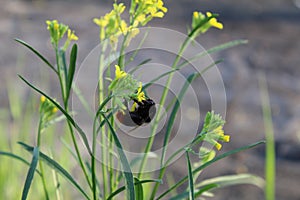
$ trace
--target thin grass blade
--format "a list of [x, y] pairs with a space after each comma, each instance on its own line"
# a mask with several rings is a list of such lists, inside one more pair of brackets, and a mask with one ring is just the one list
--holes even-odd
[[[209, 161], [193, 170], [193, 174], [194, 174], [202, 170], [208, 166], [216, 162], [217, 161], [229, 156], [240, 152], [249, 149], [253, 148], [257, 146], [265, 143], [265, 141], [261, 141], [245, 146], [229, 151], [216, 157], [210, 161]], [[158, 197], [157, 200], [160, 199], [166, 195], [171, 191], [178, 187], [184, 183], [188, 180], [188, 175], [180, 180], [174, 185], [172, 186]]]
[[188, 151], [186, 151], [186, 158], [188, 167], [188, 171], [189, 187], [189, 198], [190, 200], [194, 200], [194, 187], [193, 174], [190, 160]]
[[166, 153], [167, 149], [167, 144], [169, 140], [171, 133], [179, 107], [180, 107], [180, 103], [182, 100], [188, 88], [188, 87], [193, 80], [201, 75], [201, 73], [192, 73], [187, 79], [180, 92], [170, 115], [169, 120], [167, 126], [165, 135], [164, 140], [162, 152], [161, 162], [161, 166], [163, 166]]
[[[154, 179], [151, 179], [147, 180], [141, 180], [137, 182], [137, 180], [134, 184], [134, 185], [148, 183], [154, 183], [152, 182], [162, 183], [162, 180]], [[126, 189], [126, 187], [124, 186], [121, 187], [116, 190], [117, 191], [112, 192], [108, 198], [107, 199], [107, 200], [111, 200], [112, 199], [117, 195]]]
[[[8, 156], [8, 157], [18, 160], [27, 165], [30, 166], [30, 163], [21, 157], [15, 154], [8, 152], [6, 152], [0, 151], [0, 155], [4, 156]], [[41, 176], [41, 173], [36, 169], [35, 171]]]
[[39, 158], [39, 149], [38, 147], [34, 147], [33, 150], [33, 155], [29, 170], [28, 171], [24, 186], [22, 194], [22, 200], [26, 200], [32, 181], [34, 177], [34, 173], [36, 169]]
[[[39, 152], [39, 154], [41, 161], [43, 161], [50, 167], [55, 170], [59, 173], [74, 186], [75, 186], [76, 189], [81, 192], [86, 199], [90, 199], [89, 197], [84, 190], [66, 170], [58, 163], [54, 160], [49, 157], [43, 153], [41, 152]], [[23, 148], [31, 153], [33, 152], [34, 148], [22, 142], [18, 142]]]
[[24, 41], [16, 38], [15, 41], [23, 45], [29, 49], [35, 54], [43, 61], [57, 74], [58, 74], [58, 72], [49, 61], [36, 50], [34, 48]]
[[127, 199], [130, 200], [135, 200], [135, 195], [134, 180], [129, 163], [125, 154], [123, 150], [123, 148], [120, 142], [118, 137], [109, 121], [105, 115], [106, 114], [101, 113], [102, 116], [105, 120], [107, 124], [114, 139], [114, 142], [117, 148], [123, 171], [122, 171], [126, 180], [125, 183], [125, 184], [127, 191]]
[[179, 65], [178, 64], [177, 68], [181, 68], [190, 63], [206, 55], [217, 52], [240, 45], [249, 43], [248, 42], [248, 40], [233, 40], [235, 41], [228, 42], [214, 47], [198, 54], [197, 54], [188, 60], [187, 60], [183, 62]]
[[70, 55], [70, 60], [68, 72], [67, 77], [67, 100], [69, 97], [72, 86], [72, 84], [73, 80], [76, 67], [77, 52], [77, 48], [78, 49], [76, 44], [75, 43], [72, 47]]
[[[143, 200], [144, 199], [143, 196], [144, 198], [143, 189], [143, 185], [141, 184], [135, 184], [135, 198], [139, 200]], [[135, 182], [139, 182], [139, 179], [135, 177], [135, 179], [134, 177]]]
[[197, 183], [197, 188], [199, 187], [203, 187], [208, 185], [215, 184], [219, 186], [217, 187], [223, 187], [235, 185], [244, 184], [249, 184], [254, 185], [260, 188], [263, 188], [265, 184], [264, 182], [265, 182], [261, 177], [251, 174], [239, 174], [235, 175], [229, 175], [217, 177], [209, 179], [207, 179], [198, 184]]
[[74, 120], [59, 104], [48, 95], [34, 86], [30, 83], [24, 78], [20, 75], [18, 76], [30, 87], [47, 98], [49, 100], [65, 115], [67, 119], [73, 126], [78, 132], [82, 139], [84, 144], [86, 147], [90, 155], [92, 155], [92, 152], [89, 145], [88, 140], [84, 132]]
[[272, 120], [272, 116], [268, 91], [266, 79], [265, 75], [262, 72], [259, 77], [259, 84], [260, 88], [262, 105], [263, 115], [265, 130], [266, 145], [265, 149], [266, 153], [265, 166], [265, 176], [266, 180], [265, 191], [265, 199], [268, 200], [273, 200], [275, 199], [276, 167], [275, 149], [274, 136], [273, 124]]

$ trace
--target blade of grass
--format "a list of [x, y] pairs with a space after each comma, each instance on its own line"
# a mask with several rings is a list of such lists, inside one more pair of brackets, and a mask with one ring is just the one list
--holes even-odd
[[219, 187], [223, 187], [241, 184], [251, 184], [256, 186], [260, 188], [263, 188], [265, 184], [264, 185], [264, 181], [262, 178], [255, 175], [249, 174], [239, 174], [235, 175], [231, 175], [221, 176], [209, 179], [207, 179], [196, 185], [198, 186], [195, 187], [203, 187], [208, 185], [215, 184]]
[[265, 130], [266, 145], [265, 174], [266, 181], [265, 190], [265, 199], [268, 200], [274, 200], [275, 198], [275, 193], [276, 165], [275, 150], [274, 137], [274, 133], [272, 119], [272, 115], [270, 106], [270, 102], [265, 74], [261, 72], [259, 75], [259, 83], [261, 96], [263, 115]]
[[[170, 115], [165, 134], [162, 152], [161, 161], [161, 168], [159, 176], [160, 179], [162, 179], [165, 172], [166, 166], [165, 164], [164, 166], [164, 161], [167, 149], [167, 144], [169, 140], [175, 119], [177, 115], [177, 112], [180, 106], [180, 102], [181, 102], [188, 88], [188, 87], [191, 83], [194, 80], [198, 77], [205, 73], [207, 70], [216, 65], [216, 63], [220, 62], [222, 61], [216, 61], [202, 70], [201, 72], [191, 74], [187, 79], [180, 92], [177, 99], [175, 100], [175, 104]], [[155, 184], [155, 185], [152, 192], [151, 197], [150, 199], [154, 199], [155, 196], [158, 189], [159, 184]]]
[[13, 39], [17, 42], [23, 45], [29, 49], [35, 54], [43, 61], [46, 62], [44, 63], [48, 65], [46, 66], [49, 66], [57, 75], [58, 73], [58, 72], [49, 61], [36, 50], [31, 46], [27, 43], [22, 40], [15, 38], [17, 39]]
[[[139, 200], [143, 200], [144, 198], [143, 189], [143, 185], [141, 184], [135, 184], [135, 198]], [[138, 178], [134, 178], [135, 182], [139, 182], [139, 179]]]
[[[0, 155], [7, 156], [11, 158], [13, 158], [20, 161], [25, 164], [29, 166], [30, 166], [30, 163], [21, 157], [15, 154], [8, 152], [6, 152], [0, 151]], [[41, 176], [41, 173], [36, 169], [35, 171]]]
[[194, 185], [193, 176], [191, 164], [189, 156], [188, 151], [186, 151], [186, 158], [188, 167], [188, 171], [189, 187], [189, 198], [190, 200], [194, 200]]
[[[89, 197], [84, 190], [66, 170], [58, 163], [54, 160], [49, 157], [43, 153], [41, 152], [39, 152], [39, 154], [41, 161], [43, 161], [50, 167], [55, 170], [63, 176], [66, 180], [70, 181], [71, 184], [81, 192], [86, 199], [90, 199]], [[33, 152], [34, 148], [22, 142], [18, 142], [23, 148], [31, 153]]]
[[130, 200], [135, 200], [135, 192], [133, 175], [128, 161], [126, 156], [123, 150], [123, 148], [116, 133], [115, 132], [111, 124], [105, 115], [106, 114], [101, 113], [102, 116], [106, 122], [109, 128], [114, 140], [115, 145], [116, 145], [119, 156], [121, 163], [123, 171], [122, 171], [126, 180], [125, 183], [126, 188], [128, 192], [127, 193], [127, 199]]
[[207, 50], [207, 51], [202, 52], [183, 62], [179, 65], [178, 64], [177, 68], [181, 68], [190, 63], [206, 55], [220, 51], [236, 46], [243, 44], [247, 44], [249, 42], [246, 40], [235, 40], [230, 42], [229, 42], [219, 45]]
[[177, 112], [180, 106], [180, 102], [181, 102], [188, 88], [188, 87], [193, 80], [201, 75], [201, 73], [193, 73], [188, 77], [179, 94], [172, 111], [168, 122], [164, 139], [163, 147], [162, 152], [161, 162], [161, 166], [163, 166], [164, 161], [167, 149], [167, 144], [169, 140], [174, 122], [177, 115]]
[[84, 132], [73, 119], [58, 103], [45, 93], [34, 86], [25, 79], [20, 75], [18, 75], [27, 85], [36, 91], [44, 96], [49, 100], [65, 115], [68, 120], [78, 132], [80, 135], [83, 141], [83, 142], [87, 149], [90, 155], [92, 155], [92, 152], [89, 145], [88, 140]]
[[[213, 184], [205, 186], [199, 190], [196, 190], [194, 194], [195, 197], [198, 197], [203, 193], [207, 191], [216, 187], [218, 186], [216, 184]], [[170, 200], [180, 200], [185, 199], [189, 196], [189, 192], [187, 191], [185, 192], [184, 192], [170, 198]]]
[[135, 67], [127, 72], [130, 74], [132, 74], [137, 70], [143, 65], [144, 65], [152, 60], [153, 59], [146, 59], [140, 63]]
[[[109, 200], [110, 200], [117, 195], [126, 189], [126, 187], [124, 186], [121, 187], [116, 190], [117, 191], [112, 192], [108, 198], [106, 199]], [[142, 184], [147, 183], [151, 183], [155, 182], [162, 183], [162, 181], [160, 180], [154, 179], [151, 179], [147, 180], [142, 180], [134, 183], [134, 185]]]
[[72, 87], [72, 84], [74, 76], [76, 66], [77, 52], [77, 46], [75, 43], [72, 47], [72, 49], [70, 55], [70, 60], [68, 72], [67, 77], [67, 97], [65, 98], [69, 99], [70, 92]]
[[[245, 146], [229, 151], [216, 157], [210, 161], [209, 161], [193, 170], [193, 174], [194, 174], [202, 170], [208, 166], [219, 160], [229, 156], [237, 153], [254, 147], [265, 143], [265, 141], [261, 141]], [[157, 199], [158, 200], [160, 199], [169, 193], [169, 192], [183, 184], [188, 179], [188, 175], [180, 180], [174, 185], [172, 186], [167, 190], [160, 195]]]
[[33, 150], [33, 155], [29, 170], [28, 171], [24, 186], [22, 194], [22, 200], [26, 200], [32, 181], [34, 177], [34, 173], [36, 169], [39, 157], [39, 149], [38, 147], [34, 147]]

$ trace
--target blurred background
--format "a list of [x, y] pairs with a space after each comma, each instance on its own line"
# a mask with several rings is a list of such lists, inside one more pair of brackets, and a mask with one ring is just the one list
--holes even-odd
[[[276, 199], [286, 199], [295, 200], [300, 199], [300, 85], [300, 0], [246, 0], [242, 1], [226, 0], [180, 0], [174, 1], [166, 0], [165, 5], [169, 10], [164, 19], [156, 19], [151, 22], [150, 26], [164, 27], [186, 33], [187, 26], [191, 23], [192, 12], [196, 10], [204, 12], [209, 11], [220, 14], [219, 19], [225, 26], [222, 31], [212, 29], [197, 40], [207, 49], [219, 44], [238, 39], [247, 39], [250, 43], [212, 55], [214, 59], [225, 59], [218, 66], [224, 81], [227, 97], [227, 113], [225, 130], [231, 135], [232, 139], [230, 143], [225, 145], [223, 151], [233, 149], [265, 138], [257, 73], [262, 70], [266, 75], [270, 94], [276, 142], [277, 173], [276, 182]], [[78, 63], [82, 62], [86, 55], [98, 42], [98, 27], [94, 25], [92, 19], [103, 15], [111, 9], [113, 1], [100, 1], [90, 0], [82, 1], [34, 0], [0, 0], [0, 81], [0, 150], [9, 150], [17, 153], [21, 151], [19, 147], [13, 145], [18, 141], [23, 140], [30, 143], [30, 138], [33, 138], [37, 123], [37, 115], [32, 114], [32, 109], [37, 113], [38, 98], [18, 79], [17, 74], [23, 74], [32, 78], [44, 89], [48, 91], [55, 91], [58, 86], [51, 78], [47, 69], [40, 67], [41, 63], [36, 56], [16, 43], [13, 39], [20, 38], [33, 46], [52, 61], [55, 59], [51, 49], [48, 32], [45, 23], [46, 19], [56, 19], [70, 26], [79, 37], [79, 54]], [[203, 178], [244, 172], [253, 173], [264, 177], [264, 146], [225, 159], [202, 173]], [[10, 193], [17, 193], [10, 185], [16, 184], [21, 188], [26, 176], [7, 172], [7, 165], [14, 166], [16, 162], [6, 158], [0, 158], [0, 196], [9, 197]], [[263, 199], [263, 191], [252, 186], [244, 185], [217, 190], [215, 199]], [[182, 174], [179, 167], [174, 173]], [[28, 169], [19, 167], [20, 172]], [[11, 183], [10, 179], [18, 180]]]

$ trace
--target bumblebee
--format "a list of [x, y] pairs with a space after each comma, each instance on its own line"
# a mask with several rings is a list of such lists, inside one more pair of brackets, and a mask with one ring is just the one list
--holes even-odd
[[[144, 100], [143, 100], [140, 102], [134, 99], [133, 98], [134, 104], [130, 110], [131, 111], [126, 111], [125, 113], [119, 112], [117, 113], [117, 117], [120, 122], [125, 125], [130, 126], [136, 126], [136, 125], [140, 126], [144, 124], [145, 123], [150, 123], [154, 116], [156, 112], [155, 103], [152, 99], [148, 98]], [[130, 119], [129, 117], [130, 115]]]

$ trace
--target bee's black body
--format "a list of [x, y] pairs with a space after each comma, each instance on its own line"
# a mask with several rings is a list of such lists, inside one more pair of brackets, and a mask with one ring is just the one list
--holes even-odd
[[136, 100], [134, 100], [137, 105], [133, 111], [128, 111], [129, 109], [122, 113], [123, 112], [118, 112], [117, 115], [118, 120], [123, 124], [127, 126], [136, 126], [136, 125], [140, 126], [144, 124], [145, 123], [150, 123], [154, 116], [156, 112], [155, 103], [152, 99], [148, 98], [148, 99], [141, 101], [143, 102], [139, 102]]
[[155, 102], [151, 99], [150, 98], [145, 100], [141, 101], [143, 102], [134, 101], [138, 104], [137, 109], [136, 107], [134, 111], [130, 111], [130, 116], [134, 123], [140, 126], [141, 125], [144, 123], [150, 123], [154, 115], [156, 110], [155, 107], [150, 111], [150, 108], [153, 106], [155, 106]]

